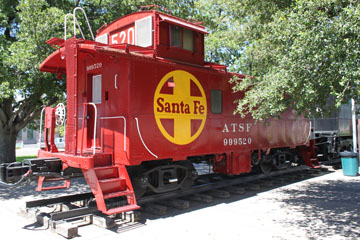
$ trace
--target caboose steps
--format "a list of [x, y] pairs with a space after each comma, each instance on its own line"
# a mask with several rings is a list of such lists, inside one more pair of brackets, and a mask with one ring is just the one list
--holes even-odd
[[108, 215], [112, 215], [117, 214], [122, 212], [126, 212], [136, 210], [140, 208], [141, 207], [135, 204], [131, 204], [133, 205], [128, 205], [116, 208], [110, 209], [102, 213], [104, 213]]
[[94, 168], [97, 178], [100, 180], [112, 178], [116, 178], [119, 177], [118, 170], [118, 168], [114, 166], [106, 166], [104, 167], [100, 167]]
[[125, 191], [114, 192], [108, 193], [103, 195], [104, 199], [116, 198], [117, 197], [126, 196], [130, 195], [134, 193], [135, 192], [127, 190]]
[[113, 178], [109, 179], [106, 179], [98, 180], [100, 186], [103, 193], [110, 193], [119, 191], [124, 190], [126, 186], [125, 183], [125, 179], [119, 178]]
[[[94, 159], [94, 169], [83, 169], [84, 175], [95, 197], [98, 208], [101, 211], [105, 214], [110, 215], [133, 210], [140, 208], [136, 203], [135, 195], [132, 187], [130, 179], [125, 166], [121, 165], [111, 165], [112, 161], [111, 155], [103, 155], [102, 157]], [[123, 206], [109, 209], [105, 201], [107, 199], [118, 198], [124, 196], [127, 201], [128, 205]], [[123, 198], [120, 200], [122, 201], [125, 199]], [[96, 164], [95, 162], [100, 159]]]

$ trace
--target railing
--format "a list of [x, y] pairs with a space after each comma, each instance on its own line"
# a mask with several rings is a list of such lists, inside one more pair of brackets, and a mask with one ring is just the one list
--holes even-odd
[[168, 13], [171, 14], [172, 14], [172, 11], [164, 7], [154, 4], [150, 5], [142, 6], [140, 8], [140, 11], [145, 11], [145, 9], [154, 10], [158, 9]]
[[86, 115], [87, 106], [89, 105], [93, 106], [95, 113], [94, 123], [93, 136], [93, 153], [95, 156], [96, 150], [96, 136], [97, 118], [97, 108], [95, 104], [93, 103], [84, 103], [83, 113], [82, 124], [82, 133], [81, 142], [80, 155], [84, 154], [83, 153], [83, 148], [84, 134], [84, 130]]
[[[84, 154], [83, 153], [84, 133], [86, 114], [87, 110], [87, 106], [89, 105], [93, 106], [95, 113], [94, 121], [93, 136], [93, 152], [94, 156], [96, 152], [96, 142], [97, 122], [97, 118], [98, 120], [97, 114], [98, 116], [97, 106], [93, 103], [84, 103], [83, 115], [82, 122], [82, 131], [81, 144], [80, 155]], [[126, 153], [126, 145], [127, 147], [126, 140], [126, 118], [123, 116], [114, 116], [110, 117], [99, 117], [100, 120], [118, 119], [122, 119], [124, 122], [124, 135], [123, 139], [124, 143], [124, 150]]]
[[144, 141], [141, 134], [139, 125], [139, 121], [137, 117], [135, 117], [136, 124], [139, 137], [142, 143], [145, 148], [150, 154], [156, 158], [158, 158], [158, 156], [151, 151], [147, 146]]
[[[84, 35], [79, 24], [77, 20], [74, 16], [73, 14], [69, 13], [70, 14], [66, 14], [64, 20], [64, 40], [68, 39], [67, 38], [67, 18], [69, 17], [73, 17], [74, 24], [75, 23], [76, 23], [79, 29], [83, 39], [85, 39]], [[75, 31], [74, 34], [75, 35], [76, 35]]]
[[83, 39], [85, 39], [84, 35], [78, 21], [76, 17], [76, 12], [77, 10], [81, 10], [82, 11], [88, 26], [90, 32], [92, 37], [92, 40], [95, 40], [91, 27], [86, 14], [84, 10], [80, 7], [78, 7], [74, 8], [72, 15], [71, 13], [65, 15], [64, 24], [64, 40], [66, 40], [67, 26], [67, 18], [71, 16], [73, 19], [73, 24], [74, 36], [76, 36], [76, 26], [78, 27]]
[[[56, 125], [58, 126], [63, 125], [64, 127], [64, 131], [63, 135], [65, 140], [66, 130], [66, 112], [65, 107], [63, 103], [59, 103], [55, 108], [55, 110], [60, 109], [64, 109], [60, 111], [60, 112], [64, 112], [62, 114], [64, 115], [60, 116], [61, 120], [59, 123], [56, 119]], [[38, 143], [39, 145], [39, 150], [41, 147], [41, 143], [43, 127], [43, 119], [44, 113], [46, 106], [43, 106], [42, 110], [41, 110], [39, 134], [39, 139]], [[59, 114], [60, 113], [56, 111], [55, 112], [55, 118], [58, 119], [57, 114]], [[44, 141], [45, 143], [45, 138]]]

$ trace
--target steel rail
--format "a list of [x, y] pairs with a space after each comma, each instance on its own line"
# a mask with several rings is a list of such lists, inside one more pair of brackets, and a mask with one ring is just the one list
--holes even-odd
[[87, 215], [101, 213], [98, 209], [97, 206], [93, 206], [89, 207], [82, 207], [74, 209], [67, 211], [58, 212], [54, 213], [51, 213], [50, 216], [51, 221], [58, 221], [66, 219], [70, 219], [78, 217], [86, 216]]
[[225, 180], [217, 182], [213, 182], [194, 186], [190, 189], [171, 192], [155, 195], [145, 197], [138, 200], [138, 204], [143, 204], [148, 203], [154, 201], [160, 201], [165, 200], [170, 198], [181, 197], [192, 194], [226, 187], [258, 180], [270, 177], [278, 176], [289, 173], [310, 169], [310, 167], [306, 166], [298, 166], [300, 167], [295, 167], [288, 169], [271, 172], [267, 174], [261, 174], [246, 176], [242, 176], [232, 179]]
[[[140, 205], [148, 204], [148, 203], [161, 201], [173, 198], [181, 197], [193, 194], [226, 187], [235, 185], [242, 184], [267, 178], [272, 177], [280, 176], [285, 174], [297, 172], [305, 170], [312, 169], [307, 166], [300, 166], [298, 167], [293, 167], [288, 169], [271, 172], [267, 174], [260, 174], [245, 176], [238, 176], [233, 179], [229, 179], [213, 182], [202, 184], [195, 185], [191, 188], [186, 190], [181, 190], [165, 193], [146, 196], [137, 200], [137, 203]], [[50, 214], [51, 220], [56, 221], [84, 216], [92, 214], [102, 213], [98, 210], [96, 204], [91, 206], [81, 207], [69, 210], [70, 211], [57, 212]], [[27, 207], [33, 207], [49, 205], [59, 203], [76, 201], [83, 200], [89, 200], [93, 197], [93, 193], [85, 193], [81, 194], [78, 194], [49, 199], [37, 200], [25, 203]], [[127, 201], [123, 201], [124, 203]]]
[[90, 192], [86, 193], [70, 195], [67, 195], [54, 198], [44, 199], [30, 201], [26, 202], [26, 208], [30, 208], [37, 207], [45, 206], [54, 204], [58, 204], [62, 203], [78, 201], [83, 200], [87, 200], [95, 196]]

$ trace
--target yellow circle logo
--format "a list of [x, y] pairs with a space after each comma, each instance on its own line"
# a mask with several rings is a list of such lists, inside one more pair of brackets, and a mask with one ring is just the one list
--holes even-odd
[[205, 124], [207, 113], [207, 105], [205, 93], [200, 83], [193, 75], [188, 72], [180, 70], [176, 70], [170, 72], [163, 77], [157, 86], [154, 97], [154, 115], [159, 129], [166, 139], [176, 144], [181, 145], [189, 144], [199, 136], [203, 129]]

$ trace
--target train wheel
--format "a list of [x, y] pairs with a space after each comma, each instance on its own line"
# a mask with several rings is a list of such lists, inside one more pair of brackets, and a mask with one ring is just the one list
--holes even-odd
[[187, 161], [183, 161], [183, 162], [179, 164], [183, 166], [187, 169], [182, 181], [181, 186], [180, 184], [180, 189], [188, 189], [192, 187], [197, 176], [197, 173], [192, 163], [193, 162]]
[[148, 183], [148, 187], [149, 191], [156, 193], [160, 193], [177, 190], [178, 189], [186, 189], [190, 188], [193, 184], [196, 177], [197, 176], [196, 171], [193, 165], [190, 161], [181, 161], [177, 162], [170, 162], [163, 164], [159, 165], [155, 165], [150, 168], [149, 167], [145, 173], [147, 177]]
[[272, 158], [263, 158], [260, 163], [259, 166], [260, 171], [265, 174], [270, 172], [271, 171], [273, 166], [272, 162]]
[[288, 151], [281, 151], [283, 152], [279, 152], [273, 155], [272, 158], [273, 165], [276, 169], [281, 170], [281, 169], [285, 169], [289, 168], [294, 161], [294, 159], [292, 153]]

